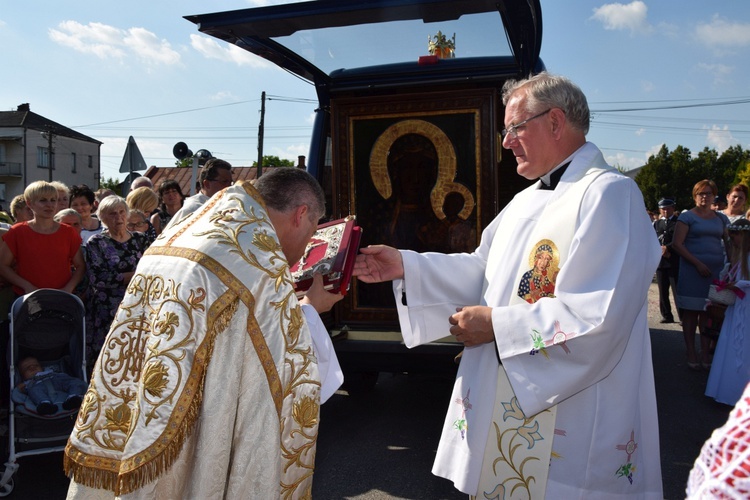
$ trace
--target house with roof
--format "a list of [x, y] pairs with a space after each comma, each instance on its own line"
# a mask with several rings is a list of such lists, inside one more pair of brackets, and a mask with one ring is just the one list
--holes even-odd
[[[184, 195], [189, 196], [201, 189], [197, 184], [191, 192], [191, 184], [194, 182], [193, 177], [192, 168], [174, 167], [164, 167], [150, 166], [143, 175], [151, 180], [156, 190], [164, 180], [175, 180], [179, 185]], [[233, 166], [232, 169], [234, 181], [247, 181], [257, 179], [257, 167]], [[298, 161], [296, 168], [306, 169], [305, 156], [298, 156]], [[261, 170], [264, 172], [278, 168], [291, 168], [265, 165]], [[200, 166], [197, 171], [200, 172]]]
[[85, 184], [94, 189], [98, 189], [100, 174], [100, 152], [101, 142], [31, 111], [29, 103], [18, 105], [17, 111], [0, 111], [0, 203], [6, 210], [11, 200], [17, 195], [22, 194], [27, 185], [38, 180], [59, 181], [69, 186], [77, 184]]

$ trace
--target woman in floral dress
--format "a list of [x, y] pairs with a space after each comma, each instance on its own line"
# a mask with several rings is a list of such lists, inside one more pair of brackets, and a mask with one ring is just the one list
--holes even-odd
[[126, 289], [140, 259], [148, 246], [146, 236], [142, 233], [127, 231], [128, 215], [128, 206], [124, 199], [118, 196], [109, 196], [100, 203], [97, 214], [106, 228], [102, 233], [91, 237], [87, 245], [86, 262], [90, 284], [89, 299], [87, 307], [87, 360], [90, 370], [97, 358]]

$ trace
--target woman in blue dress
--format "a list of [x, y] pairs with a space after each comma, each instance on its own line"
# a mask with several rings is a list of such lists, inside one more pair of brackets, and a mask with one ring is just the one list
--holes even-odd
[[[724, 264], [724, 255], [723, 242], [729, 222], [725, 214], [711, 210], [711, 204], [718, 192], [717, 186], [713, 181], [705, 179], [695, 184], [692, 192], [695, 203], [695, 207], [680, 214], [675, 229], [672, 247], [680, 256], [680, 268], [677, 285], [677, 306], [681, 311], [684, 338], [687, 350], [687, 365], [691, 370], [709, 369], [712, 361], [709, 350], [710, 340], [706, 331], [707, 316], [705, 310], [709, 287], [713, 280], [717, 279]], [[699, 361], [695, 345], [695, 333], [699, 327], [701, 350]]]
[[[745, 338], [750, 330], [750, 220], [738, 219], [728, 227], [730, 243], [728, 248], [729, 258], [722, 275], [722, 280], [732, 284], [742, 292], [737, 297], [734, 304], [727, 307], [708, 380], [705, 394], [722, 403], [734, 406], [742, 395], [745, 388], [750, 381], [750, 338]], [[739, 297], [744, 294], [744, 298]]]

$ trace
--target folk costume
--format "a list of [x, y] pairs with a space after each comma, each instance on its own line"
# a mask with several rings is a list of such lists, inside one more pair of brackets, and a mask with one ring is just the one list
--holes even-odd
[[[460, 307], [473, 304], [490, 305], [496, 342], [464, 349], [432, 473], [452, 480], [460, 491], [482, 498], [495, 498], [525, 489], [529, 498], [662, 498], [657, 416], [646, 302], [647, 292], [661, 252], [637, 185], [607, 165], [599, 149], [589, 142], [574, 153], [555, 190], [543, 190], [539, 182], [517, 195], [484, 232], [480, 245], [473, 254], [421, 254], [402, 250], [406, 279], [394, 281], [402, 333], [409, 347], [447, 336], [449, 327], [448, 318]], [[538, 297], [525, 293], [526, 274], [535, 268], [547, 270], [547, 277], [555, 282], [554, 294]]]
[[720, 276], [723, 281], [732, 282], [741, 292], [742, 298], [738, 295], [733, 305], [727, 307], [715, 351], [705, 391], [706, 396], [712, 397], [718, 402], [733, 406], [740, 400], [747, 385], [750, 381], [750, 341], [747, 337], [747, 333], [750, 328], [750, 280], [743, 279], [741, 268], [738, 264], [733, 266], [727, 264]]
[[[340, 383], [340, 371], [323, 326], [312, 307], [300, 307], [292, 287], [288, 264], [258, 192], [248, 182], [228, 188], [208, 202], [201, 214], [162, 233], [142, 258], [116, 316], [97, 363], [65, 453], [65, 471], [72, 479], [68, 498], [230, 498], [308, 498], [311, 490], [320, 404]], [[330, 352], [313, 344], [306, 316], [318, 321], [310, 328], [323, 330]], [[324, 359], [337, 382], [321, 388], [318, 359]]]

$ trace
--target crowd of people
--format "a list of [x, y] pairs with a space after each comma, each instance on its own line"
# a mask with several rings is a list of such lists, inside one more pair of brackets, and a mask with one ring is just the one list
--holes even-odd
[[[519, 175], [536, 182], [516, 196], [484, 230], [479, 248], [468, 254], [419, 253], [376, 244], [362, 249], [353, 272], [363, 284], [391, 281], [404, 343], [410, 348], [452, 334], [464, 347], [433, 470], [469, 495], [497, 498], [521, 488], [529, 498], [663, 498], [657, 414], [646, 297], [656, 272], [663, 324], [676, 321], [669, 301], [672, 290], [685, 341], [687, 367], [709, 372], [706, 394], [725, 404], [735, 405], [750, 381], [750, 343], [743, 338], [750, 320], [750, 226], [745, 208], [749, 188], [741, 183], [731, 188], [722, 206], [716, 183], [704, 178], [692, 190], [694, 205], [677, 214], [673, 199], [660, 199], [658, 220], [649, 220], [638, 185], [607, 164], [600, 150], [586, 139], [591, 115], [582, 89], [566, 78], [544, 72], [503, 86], [504, 124], [502, 145], [515, 155]], [[134, 185], [128, 197], [37, 180], [26, 188], [22, 201], [10, 205], [17, 222], [4, 233], [0, 253], [0, 276], [19, 296], [40, 288], [54, 288], [81, 295], [87, 307], [87, 354], [94, 387], [123, 386], [91, 402], [102, 410], [78, 419], [65, 452], [65, 471], [71, 478], [70, 499], [112, 493], [137, 496], [234, 497], [251, 490], [265, 498], [310, 496], [320, 404], [341, 384], [340, 371], [326, 382], [326, 361], [336, 358], [319, 315], [343, 297], [325, 292], [319, 275], [309, 294], [298, 302], [283, 265], [299, 260], [325, 209], [323, 190], [309, 174], [298, 169], [278, 169], [260, 178], [256, 186], [232, 183], [231, 164], [213, 159], [202, 168], [199, 194], [187, 199], [176, 180], [165, 180], [159, 187]], [[138, 377], [129, 377], [130, 366], [104, 370], [96, 358], [120, 359], [134, 345]], [[729, 290], [735, 297], [719, 314], [710, 314], [713, 291]], [[694, 488], [717, 468], [713, 456], [696, 465]], [[136, 323], [153, 316], [153, 329], [142, 343]], [[128, 425], [113, 425], [110, 417], [119, 412], [137, 415]], [[250, 408], [236, 404], [243, 394], [256, 403]], [[147, 280], [162, 280], [160, 290], [147, 290]], [[40, 371], [31, 359], [27, 382]], [[185, 223], [198, 230], [187, 232], [173, 226]], [[80, 404], [80, 390], [75, 390], [71, 406]], [[243, 251], [253, 245], [260, 250], [249, 257]], [[283, 425], [258, 428], [256, 421]]]
[[[662, 249], [662, 258], [656, 273], [662, 324], [674, 322], [670, 301], [670, 288], [674, 297], [686, 347], [686, 364], [689, 370], [708, 372], [705, 394], [720, 403], [734, 408], [726, 424], [715, 431], [705, 444], [690, 473], [686, 493], [688, 499], [721, 498], [747, 498], [750, 493], [750, 446], [747, 426], [750, 404], [750, 339], [746, 338], [750, 329], [750, 247], [750, 213], [746, 206], [749, 192], [748, 186], [740, 183], [730, 187], [726, 196], [720, 195], [717, 185], [708, 178], [695, 183], [692, 191], [694, 206], [677, 213], [674, 200], [665, 196], [659, 202], [659, 216], [654, 218], [653, 225]], [[696, 346], [696, 332], [699, 337], [700, 352]]]
[[[54, 288], [78, 295], [86, 306], [86, 354], [89, 371], [93, 367], [137, 264], [147, 249], [183, 205], [185, 198], [178, 183], [173, 179], [164, 180], [156, 190], [148, 177], [140, 177], [133, 181], [126, 199], [107, 189], [93, 190], [87, 185], [66, 186], [63, 182], [36, 181], [30, 184], [22, 194], [12, 200], [10, 210], [13, 221], [7, 228], [0, 228], [2, 239], [0, 243], [0, 276], [9, 291], [0, 300], [4, 300], [6, 309], [18, 297], [41, 288]], [[214, 163], [201, 171], [201, 182], [213, 189], [202, 191], [200, 200], [192, 199], [191, 212], [232, 181], [231, 165], [221, 160], [210, 160]], [[8, 397], [3, 389], [2, 398]]]
[[[750, 298], [744, 299], [750, 285], [748, 254], [750, 250], [750, 223], [747, 210], [748, 186], [741, 183], [730, 187], [726, 196], [720, 196], [717, 185], [707, 178], [696, 183], [692, 191], [694, 206], [677, 213], [674, 200], [666, 197], [659, 201], [660, 216], [653, 225], [662, 248], [662, 258], [656, 274], [662, 323], [674, 323], [669, 294], [671, 288], [684, 336], [688, 369], [709, 372], [706, 395], [728, 405], [735, 405], [750, 380], [750, 342], [745, 342], [744, 337], [750, 325]], [[719, 299], [721, 289], [729, 299]], [[696, 333], [699, 337], [700, 351], [696, 346]]]

